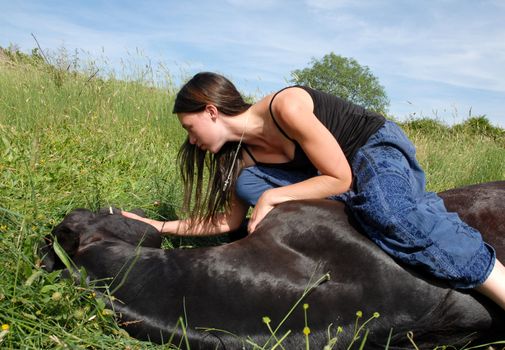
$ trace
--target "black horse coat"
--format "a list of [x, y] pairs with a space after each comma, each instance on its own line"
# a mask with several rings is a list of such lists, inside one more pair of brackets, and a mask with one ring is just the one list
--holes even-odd
[[[235, 242], [215, 247], [165, 250], [160, 249], [161, 237], [151, 226], [106, 210], [96, 213], [81, 209], [71, 212], [52, 232], [77, 266], [83, 266], [92, 279], [115, 278], [107, 283], [117, 299], [111, 303], [125, 329], [134, 337], [165, 343], [173, 335], [172, 342], [179, 344], [183, 329], [176, 323], [181, 316], [187, 324], [187, 337], [192, 349], [213, 348], [217, 345], [227, 349], [252, 348], [244, 341], [248, 338], [262, 346], [271, 335], [262, 318], [268, 316], [274, 329], [312, 283], [327, 272], [332, 277], [312, 290], [301, 302], [309, 305], [307, 312], [311, 346], [320, 350], [327, 342], [329, 325], [333, 336], [338, 326], [344, 328], [334, 349], [346, 347], [353, 335], [358, 310], [362, 312], [361, 323], [376, 311], [381, 315], [367, 324], [369, 331], [366, 348], [383, 348], [393, 328], [391, 344], [401, 347], [411, 345], [406, 333], [412, 330], [414, 340], [420, 348], [475, 340], [482, 341], [505, 340], [505, 314], [499, 307], [476, 293], [457, 291], [397, 263], [357, 230], [349, 220], [342, 203], [325, 200], [308, 200], [283, 203], [270, 212], [258, 227], [255, 233]], [[496, 248], [499, 258], [505, 259], [505, 181], [471, 186], [440, 193], [450, 211], [457, 211], [466, 222], [481, 231], [486, 240]], [[286, 349], [304, 348], [304, 311], [300, 302], [275, 335], [279, 338], [288, 331], [293, 331], [282, 343]], [[51, 270], [63, 267], [49, 244], [44, 248], [46, 268]]]

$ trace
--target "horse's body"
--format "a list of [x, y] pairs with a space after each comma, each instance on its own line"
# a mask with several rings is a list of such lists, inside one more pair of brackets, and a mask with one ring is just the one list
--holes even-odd
[[[98, 279], [117, 276], [110, 289], [114, 289], [122, 279], [121, 275], [131, 266], [128, 276], [114, 294], [117, 299], [113, 305], [131, 336], [158, 342], [166, 341], [173, 333], [178, 343], [182, 332], [180, 327], [175, 327], [179, 317], [184, 317], [188, 325], [187, 336], [192, 349], [207, 349], [220, 344], [229, 349], [241, 348], [246, 337], [262, 345], [271, 334], [261, 318], [268, 315], [273, 329], [282, 320], [310, 284], [328, 272], [331, 278], [314, 289], [302, 302], [310, 305], [307, 311], [311, 346], [320, 349], [328, 341], [327, 330], [331, 323], [333, 336], [338, 326], [344, 329], [334, 350], [347, 345], [354, 333], [357, 310], [363, 311], [362, 321], [378, 311], [381, 316], [367, 324], [370, 331], [366, 348], [383, 348], [392, 327], [393, 343], [399, 346], [411, 344], [405, 334], [412, 330], [416, 344], [421, 348], [475, 339], [482, 341], [505, 340], [505, 313], [491, 302], [476, 294], [457, 291], [397, 263], [356, 230], [350, 222], [341, 203], [327, 200], [288, 202], [278, 206], [263, 221], [254, 234], [224, 246], [190, 249], [161, 250], [159, 233], [150, 226], [117, 214], [100, 213], [95, 214], [82, 210], [71, 212], [53, 232], [77, 265], [85, 267], [91, 278]], [[505, 181], [454, 189], [441, 194], [449, 210], [456, 210], [464, 220], [482, 232], [486, 240], [492, 244], [503, 259], [505, 252]], [[303, 309], [300, 303], [277, 333], [278, 338], [288, 330], [293, 331], [282, 344], [288, 349], [301, 348], [305, 345], [302, 330], [305, 326]], [[49, 269], [59, 268], [52, 255], [46, 259]], [[206, 332], [198, 327], [225, 330]], [[142, 246], [136, 251], [136, 244], [141, 241]]]

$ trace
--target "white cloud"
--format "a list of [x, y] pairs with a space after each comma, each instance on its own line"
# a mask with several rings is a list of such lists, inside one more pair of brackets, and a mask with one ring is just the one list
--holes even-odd
[[374, 3], [372, 0], [372, 2], [364, 0], [359, 1], [347, 0], [305, 0], [304, 2], [308, 9], [312, 11], [322, 12], [351, 7], [356, 8], [369, 6], [369, 5]]
[[263, 10], [270, 9], [274, 7], [283, 3], [288, 5], [290, 4], [289, 0], [285, 1], [279, 0], [253, 0], [255, 1], [247, 0], [224, 0], [229, 4], [243, 9], [254, 10]]

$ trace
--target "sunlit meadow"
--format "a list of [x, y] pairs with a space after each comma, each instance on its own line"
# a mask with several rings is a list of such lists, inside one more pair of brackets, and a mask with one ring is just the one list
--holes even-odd
[[[176, 87], [167, 69], [145, 65], [133, 69], [127, 78], [91, 61], [82, 63], [77, 56], [62, 54], [52, 57], [50, 66], [40, 54], [28, 55], [0, 50], [0, 325], [0, 347], [17, 349], [66, 348], [112, 348], [135, 349], [160, 347], [131, 339], [115, 323], [111, 310], [87, 286], [78, 286], [59, 278], [58, 273], [48, 273], [41, 271], [36, 245], [68, 211], [77, 207], [95, 209], [111, 205], [127, 209], [141, 207], [153, 218], [169, 218], [177, 214], [182, 198], [175, 161], [178, 147], [186, 135], [171, 112]], [[428, 190], [437, 191], [468, 184], [505, 179], [505, 130], [491, 126], [485, 117], [474, 116], [462, 124], [450, 127], [432, 119], [412, 120], [401, 125], [416, 144], [419, 159], [427, 174]], [[206, 242], [189, 240], [185, 242], [172, 238], [165, 242], [167, 249], [177, 245], [220, 244], [219, 238]]]

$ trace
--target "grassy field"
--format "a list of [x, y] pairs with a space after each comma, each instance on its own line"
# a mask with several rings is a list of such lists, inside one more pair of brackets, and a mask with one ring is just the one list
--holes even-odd
[[[45, 65], [40, 57], [18, 56], [8, 57], [3, 53], [0, 57], [0, 267], [0, 347], [17, 349], [64, 348], [111, 348], [134, 349], [159, 347], [133, 340], [117, 327], [110, 312], [91, 290], [60, 280], [56, 273], [47, 274], [40, 269], [36, 245], [68, 211], [79, 206], [94, 209], [111, 205], [127, 209], [137, 207], [145, 209], [149, 216], [156, 218], [172, 218], [181, 202], [182, 196], [174, 161], [178, 146], [186, 135], [171, 112], [175, 88], [169, 84], [146, 80], [144, 72], [139, 71], [138, 79], [120, 81], [111, 76], [107, 78], [94, 76], [94, 70], [75, 72]], [[466, 184], [505, 179], [505, 130], [491, 126], [484, 117], [474, 117], [459, 125], [448, 127], [431, 119], [415, 120], [401, 124], [417, 146], [419, 159], [427, 173], [429, 190], [438, 191]], [[182, 244], [178, 239], [167, 240], [167, 246]]]

